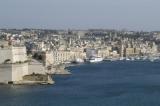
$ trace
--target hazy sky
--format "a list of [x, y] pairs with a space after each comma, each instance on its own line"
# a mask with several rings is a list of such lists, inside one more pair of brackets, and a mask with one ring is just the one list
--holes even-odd
[[160, 30], [160, 0], [0, 0], [0, 27], [3, 28], [42, 28], [61, 29], [74, 28], [74, 29], [97, 28], [119, 29], [140, 30]]

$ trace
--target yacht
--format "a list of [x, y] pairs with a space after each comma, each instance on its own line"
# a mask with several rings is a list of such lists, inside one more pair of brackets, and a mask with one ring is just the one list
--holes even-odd
[[98, 62], [104, 61], [103, 60], [103, 58], [101, 57], [93, 57], [89, 59], [89, 62], [93, 63]]

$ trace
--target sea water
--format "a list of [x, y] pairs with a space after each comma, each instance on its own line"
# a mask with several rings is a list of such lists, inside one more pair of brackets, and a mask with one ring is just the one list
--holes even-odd
[[83, 64], [67, 68], [72, 71], [72, 75], [62, 76], [54, 76], [53, 79], [57, 82], [53, 85], [12, 85], [0, 85], [0, 106], [160, 106], [160, 62], [140, 61], [116, 61], [112, 62], [106, 62], [91, 64]]

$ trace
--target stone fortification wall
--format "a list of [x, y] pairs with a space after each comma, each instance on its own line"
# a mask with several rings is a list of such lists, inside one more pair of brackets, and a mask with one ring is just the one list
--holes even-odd
[[12, 81], [19, 81], [23, 80], [23, 76], [28, 75], [28, 63], [24, 63], [20, 64], [12, 64]]
[[31, 63], [33, 64], [29, 64], [29, 72], [28, 73], [29, 75], [34, 73], [37, 74], [45, 74], [45, 71], [46, 73], [44, 66], [43, 68], [42, 64], [37, 64]]
[[7, 47], [5, 48], [0, 48], [0, 64], [4, 63], [6, 59], [7, 60], [10, 60], [12, 62], [10, 63], [23, 62], [27, 60], [26, 49], [25, 47]]
[[10, 59], [12, 62], [12, 52], [10, 48], [2, 48], [4, 49], [0, 48], [0, 64], [4, 63], [5, 60]]
[[0, 83], [8, 83], [8, 81], [12, 81], [12, 64], [0, 64]]
[[28, 63], [24, 63], [20, 64], [0, 64], [0, 83], [6, 83], [12, 81], [21, 81], [23, 78], [23, 76], [28, 75]]
[[23, 62], [27, 60], [26, 49], [25, 47], [12, 47], [12, 57], [13, 63], [17, 62], [21, 62], [19, 61]]

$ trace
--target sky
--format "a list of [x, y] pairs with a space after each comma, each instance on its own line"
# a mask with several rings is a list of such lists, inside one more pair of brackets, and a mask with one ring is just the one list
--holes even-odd
[[160, 30], [160, 11], [159, 13], [160, 8], [159, 3], [160, 5], [160, 0], [0, 0], [0, 28], [27, 28], [60, 29], [88, 29], [93, 28], [114, 29], [140, 30], [148, 30], [146, 31]]

